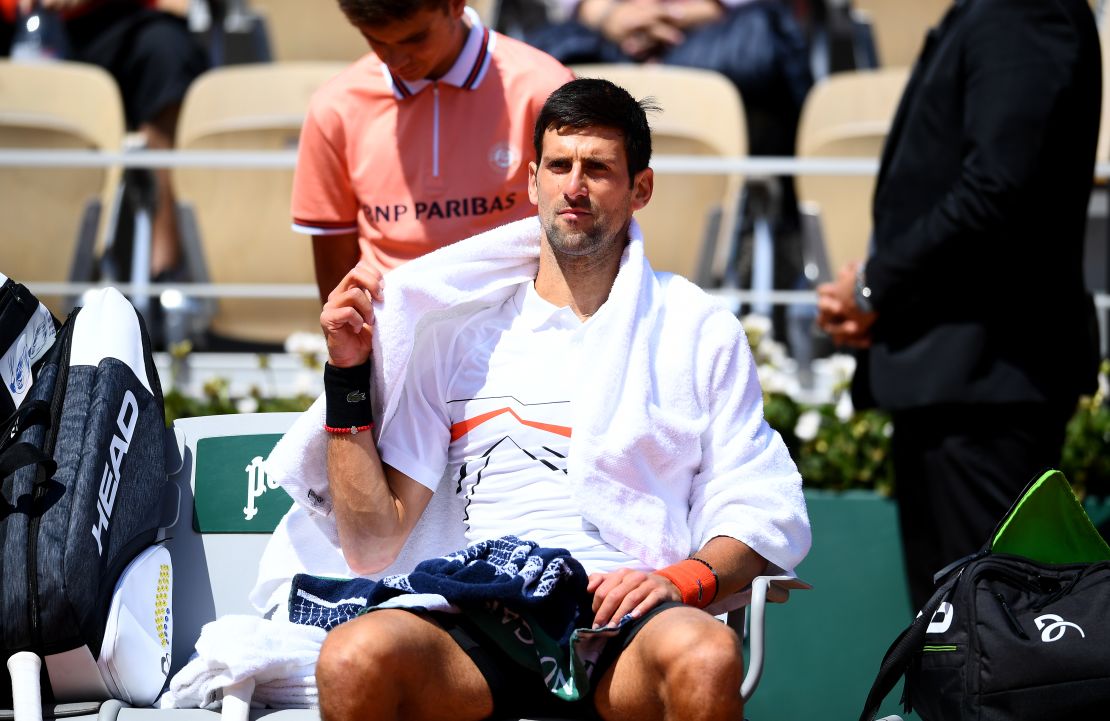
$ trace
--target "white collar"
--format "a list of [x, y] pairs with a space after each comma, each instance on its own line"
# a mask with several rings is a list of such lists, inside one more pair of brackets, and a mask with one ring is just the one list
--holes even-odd
[[[475, 90], [484, 78], [494, 48], [496, 35], [483, 26], [477, 12], [467, 6], [464, 11], [471, 26], [462, 50], [452, 66], [445, 75], [438, 79], [438, 83], [444, 83], [463, 89]], [[384, 78], [398, 100], [416, 95], [432, 84], [433, 80], [423, 79], [408, 81], [393, 77], [386, 64], [382, 62], [381, 67]]]
[[511, 300], [517, 308], [519, 321], [531, 330], [539, 330], [545, 327], [562, 328], [572, 330], [581, 328], [582, 322], [575, 314], [569, 306], [557, 306], [541, 297], [535, 289], [534, 281], [522, 283]]

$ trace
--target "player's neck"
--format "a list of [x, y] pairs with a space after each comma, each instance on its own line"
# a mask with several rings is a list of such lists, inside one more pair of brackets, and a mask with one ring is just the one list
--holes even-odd
[[556, 256], [545, 242], [541, 249], [539, 267], [535, 283], [536, 292], [542, 298], [559, 307], [569, 306], [581, 320], [585, 320], [594, 314], [608, 298], [620, 264], [620, 253], [614, 256], [590, 257]]

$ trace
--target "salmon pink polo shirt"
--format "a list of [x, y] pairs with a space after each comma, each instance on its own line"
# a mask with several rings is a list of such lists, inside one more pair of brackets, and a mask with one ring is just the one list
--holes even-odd
[[528, 163], [533, 159], [532, 134], [536, 117], [551, 92], [574, 77], [570, 71], [545, 53], [483, 27], [474, 12], [466, 11], [471, 27], [462, 51], [451, 69], [440, 80], [408, 82], [393, 77], [378, 57], [368, 53], [315, 92], [301, 133], [292, 200], [293, 229], [314, 236], [357, 233], [362, 257], [383, 272], [443, 246], [534, 213], [527, 194]]

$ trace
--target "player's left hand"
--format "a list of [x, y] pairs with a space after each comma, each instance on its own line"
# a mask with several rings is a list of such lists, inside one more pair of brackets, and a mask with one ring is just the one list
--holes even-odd
[[666, 578], [645, 572], [627, 569], [619, 569], [610, 573], [594, 573], [589, 576], [587, 591], [593, 593], [594, 628], [598, 628], [617, 623], [626, 615], [631, 614], [638, 618], [665, 601], [682, 601], [681, 596], [677, 588]]

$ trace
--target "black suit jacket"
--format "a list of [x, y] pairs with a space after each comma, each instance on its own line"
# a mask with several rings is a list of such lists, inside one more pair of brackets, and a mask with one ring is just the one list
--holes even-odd
[[905, 91], [884, 149], [873, 205], [873, 249], [865, 270], [878, 318], [856, 379], [856, 403], [898, 410], [952, 403], [1068, 402], [1093, 389], [1097, 371], [1097, 334], [1093, 305], [1083, 286], [1083, 245], [1101, 106], [1101, 65], [1097, 30], [1086, 0], [960, 0], [929, 35]]

